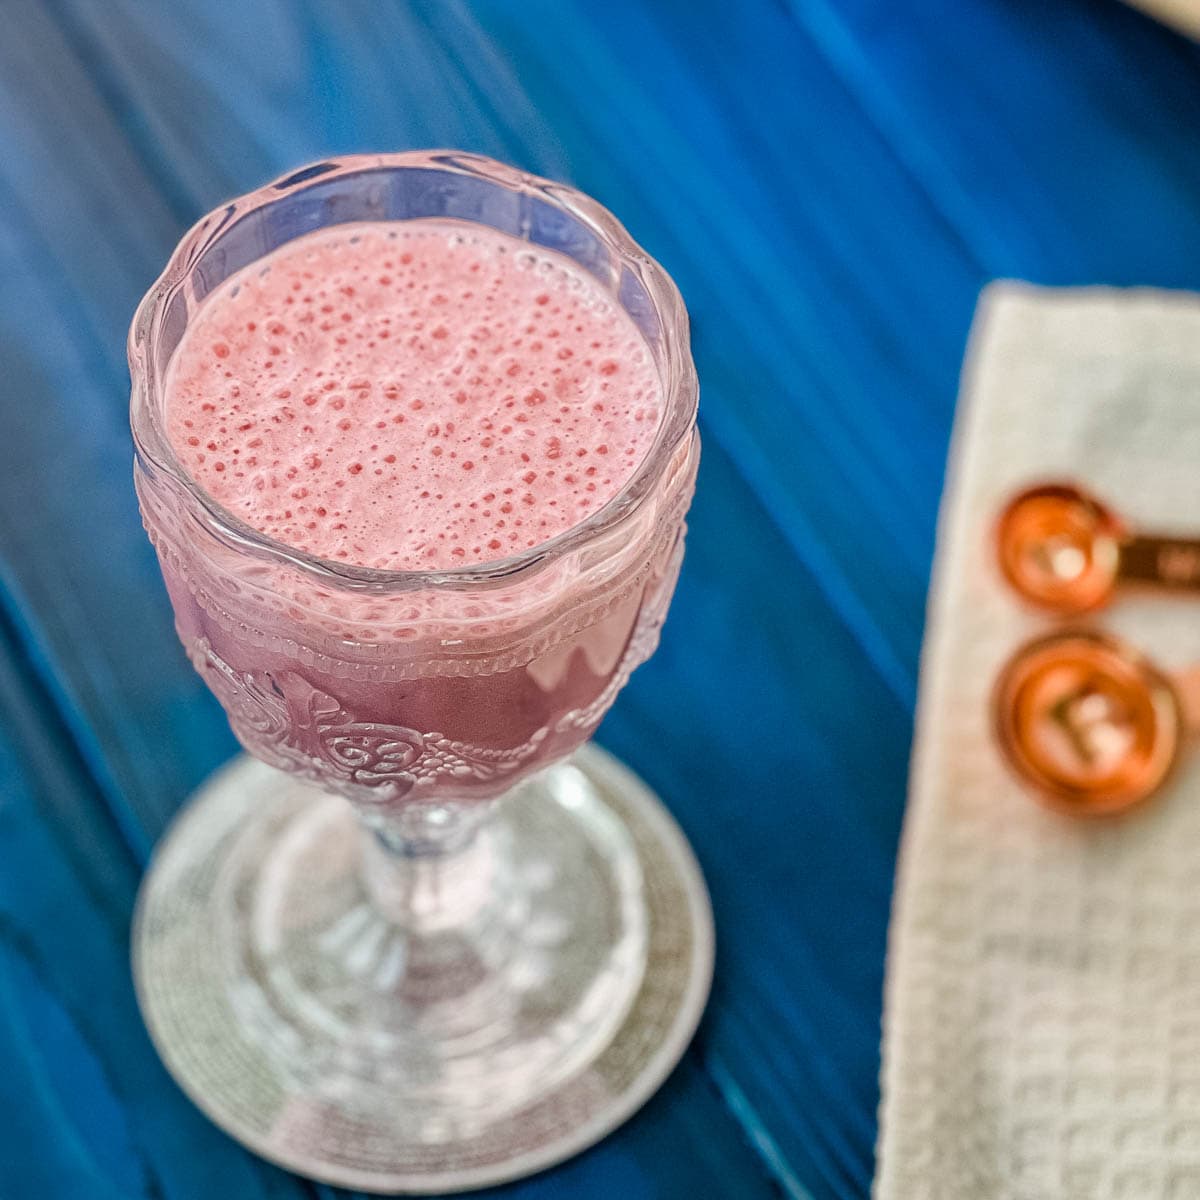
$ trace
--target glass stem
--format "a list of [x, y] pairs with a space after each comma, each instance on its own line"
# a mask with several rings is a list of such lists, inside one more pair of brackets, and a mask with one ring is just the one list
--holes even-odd
[[392, 814], [374, 812], [363, 818], [363, 879], [377, 912], [414, 935], [431, 935], [473, 923], [494, 898], [498, 881], [498, 848], [487, 823], [494, 804], [477, 802], [469, 804], [420, 805]]

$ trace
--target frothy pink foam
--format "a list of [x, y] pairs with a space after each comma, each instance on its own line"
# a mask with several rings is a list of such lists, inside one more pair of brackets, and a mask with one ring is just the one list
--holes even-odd
[[393, 570], [440, 569], [496, 560], [546, 541], [592, 515], [619, 491], [648, 452], [663, 408], [660, 382], [645, 344], [629, 318], [586, 273], [563, 258], [491, 230], [437, 221], [343, 225], [298, 238], [224, 282], [202, 305], [175, 354], [167, 379], [167, 434], [184, 468], [219, 503], [268, 536], [320, 557]]

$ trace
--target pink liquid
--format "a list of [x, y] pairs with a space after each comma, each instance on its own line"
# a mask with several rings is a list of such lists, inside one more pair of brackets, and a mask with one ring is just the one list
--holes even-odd
[[577, 266], [491, 229], [425, 221], [336, 227], [294, 241], [229, 280], [207, 301], [176, 352], [167, 386], [168, 434], [185, 469], [222, 505], [272, 538], [324, 558], [391, 570], [440, 569], [499, 559], [535, 546], [587, 518], [617, 493], [644, 457], [657, 429], [662, 402], [659, 380], [643, 341], [627, 315]]
[[[225, 281], [195, 312], [167, 371], [166, 430], [183, 467], [223, 506], [274, 539], [329, 560], [361, 566], [417, 570], [444, 569], [504, 558], [571, 528], [605, 506], [634, 472], [654, 442], [664, 403], [658, 368], [634, 324], [596, 281], [568, 260], [475, 225], [431, 222], [344, 225], [297, 239]], [[201, 536], [171, 490], [139, 474], [139, 495], [174, 604], [180, 636], [247, 748], [263, 759], [366, 803], [487, 799], [588, 738], [632, 669], [652, 651], [674, 586], [697, 455], [694, 435], [674, 450], [650, 496], [620, 525], [575, 553], [548, 557], [537, 570], [464, 590], [419, 581], [397, 589], [363, 588], [256, 558], [239, 546]]]

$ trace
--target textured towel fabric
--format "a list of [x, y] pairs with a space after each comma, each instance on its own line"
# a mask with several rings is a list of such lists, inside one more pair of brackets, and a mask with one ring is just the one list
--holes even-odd
[[[1139, 811], [1108, 821], [1085, 822], [1047, 812], [1032, 802], [1005, 771], [990, 736], [986, 702], [996, 671], [1015, 646], [1054, 621], [1024, 609], [1005, 591], [994, 563], [990, 536], [995, 513], [1012, 490], [1031, 481], [1064, 477], [1080, 480], [1133, 522], [1168, 530], [1200, 530], [1200, 298], [1181, 293], [1097, 289], [1058, 291], [998, 283], [981, 300], [970, 347], [942, 515], [925, 650], [911, 785], [889, 948], [877, 1200], [1197, 1200], [1200, 1196], [1200, 755], [1188, 759], [1164, 792]], [[1093, 622], [1131, 639], [1168, 670], [1200, 660], [1200, 598], [1125, 594]]]

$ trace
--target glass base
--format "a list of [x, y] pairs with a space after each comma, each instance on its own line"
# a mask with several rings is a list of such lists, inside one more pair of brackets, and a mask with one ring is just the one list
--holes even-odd
[[[433, 875], [416, 859], [393, 873], [365, 837], [349, 804], [249, 758], [239, 758], [214, 777], [183, 812], [157, 852], [139, 898], [134, 934], [134, 971], [142, 1010], [160, 1054], [180, 1085], [219, 1126], [264, 1157], [317, 1180], [377, 1192], [451, 1192], [527, 1176], [588, 1147], [630, 1116], [662, 1082], [689, 1042], [709, 993], [713, 947], [712, 915], [702, 877], [679, 828], [641, 781], [597, 747], [589, 746], [520, 786], [500, 804], [472, 841]], [[387, 915], [393, 903], [410, 915], [404, 925]]]

